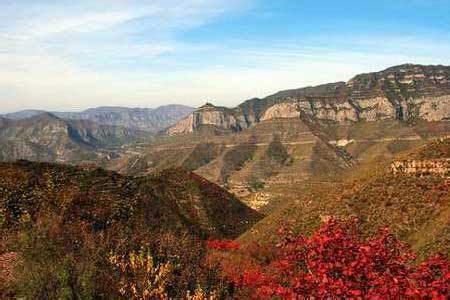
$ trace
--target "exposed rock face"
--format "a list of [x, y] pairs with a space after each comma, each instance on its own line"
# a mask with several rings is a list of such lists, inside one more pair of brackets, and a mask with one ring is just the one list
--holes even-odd
[[334, 141], [330, 141], [329, 144], [338, 146], [339, 147], [344, 147], [355, 142], [354, 139], [339, 139], [341, 140]]
[[421, 105], [419, 113], [419, 117], [426, 120], [431, 121], [437, 121], [446, 119], [450, 119], [450, 95], [444, 95], [446, 96], [434, 97], [428, 97], [420, 99], [419, 98], [417, 102]]
[[193, 113], [181, 120], [176, 124], [168, 129], [167, 128], [167, 133], [171, 135], [174, 134], [181, 134], [193, 132], [196, 127], [196, 125], [194, 122], [195, 117], [195, 113]]
[[235, 131], [239, 131], [242, 129], [240, 120], [236, 117], [234, 111], [227, 108], [221, 107], [217, 107], [207, 102], [205, 105], [201, 107], [185, 118], [180, 121], [175, 125], [167, 130], [167, 133], [173, 135], [187, 133], [194, 131], [202, 126], [212, 126], [223, 129]]
[[237, 131], [251, 127], [256, 123], [276, 118], [296, 118], [339, 123], [349, 123], [361, 121], [376, 121], [388, 119], [395, 119], [408, 122], [420, 119], [428, 121], [435, 121], [450, 120], [450, 66], [441, 66], [402, 65], [379, 72], [358, 75], [346, 83], [340, 82], [294, 90], [283, 91], [262, 99], [251, 99], [232, 109], [228, 109], [221, 107], [215, 107], [209, 104], [195, 111], [192, 115], [170, 129], [168, 133], [174, 135], [193, 131], [203, 125], [212, 125], [224, 129]]
[[391, 170], [393, 174], [405, 174], [415, 176], [419, 176], [436, 175], [442, 177], [450, 177], [450, 158], [443, 158], [441, 159], [415, 160], [408, 160], [396, 161], [391, 164]]
[[281, 104], [276, 104], [268, 108], [264, 113], [261, 119], [261, 121], [270, 120], [270, 119], [279, 118], [291, 118], [300, 117], [300, 111], [298, 107], [294, 104], [292, 103], [279, 103]]
[[395, 118], [396, 114], [395, 109], [386, 97], [374, 97], [376, 98], [357, 100], [355, 103], [357, 108], [356, 112], [360, 112], [355, 120], [360, 120], [373, 121], [387, 119], [391, 119]]

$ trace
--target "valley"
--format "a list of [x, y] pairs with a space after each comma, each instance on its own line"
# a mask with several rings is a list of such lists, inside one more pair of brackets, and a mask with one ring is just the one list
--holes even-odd
[[[450, 251], [449, 194], [450, 162], [450, 67], [403, 65], [375, 73], [358, 75], [349, 81], [280, 92], [266, 98], [249, 100], [234, 108], [218, 107], [208, 103], [197, 109], [173, 115], [151, 130], [142, 119], [112, 122], [116, 108], [86, 120], [79, 115], [25, 112], [0, 118], [0, 210], [0, 264], [5, 270], [0, 276], [5, 282], [0, 291], [7, 297], [17, 294], [42, 299], [50, 295], [47, 285], [72, 286], [70, 290], [102, 297], [187, 298], [192, 294], [249, 297], [243, 283], [248, 270], [271, 261], [279, 254], [279, 245], [289, 245], [283, 230], [303, 241], [305, 236], [333, 241], [337, 236], [326, 236], [329, 230], [341, 230], [339, 226], [358, 226], [357, 243], [379, 243], [378, 236], [388, 225], [390, 234], [383, 236], [394, 242], [376, 246], [381, 253], [405, 253], [398, 264], [420, 263], [433, 264], [433, 255], [440, 253], [439, 262], [445, 268]], [[403, 247], [403, 242], [415, 253], [414, 260]], [[31, 284], [23, 289], [16, 286], [16, 282]], [[149, 283], [152, 278], [165, 278], [162, 282]], [[244, 268], [242, 277], [233, 268]], [[439, 276], [437, 285], [447, 286]], [[346, 244], [338, 239], [337, 248]], [[61, 282], [70, 273], [70, 280]], [[48, 268], [48, 260], [55, 262]]]
[[289, 192], [303, 185], [313, 185], [325, 182], [338, 184], [355, 169], [368, 169], [396, 157], [399, 153], [418, 147], [438, 138], [448, 136], [450, 129], [449, 117], [450, 113], [450, 68], [442, 66], [401, 65], [380, 72], [358, 75], [347, 82], [337, 83], [280, 92], [266, 98], [249, 100], [234, 108], [217, 107], [209, 102], [154, 139], [151, 143], [136, 150], [137, 154], [133, 154], [120, 159], [110, 161], [107, 167], [122, 173], [137, 175], [147, 174], [173, 166], [184, 167], [228, 189], [249, 205], [265, 213], [270, 212]]

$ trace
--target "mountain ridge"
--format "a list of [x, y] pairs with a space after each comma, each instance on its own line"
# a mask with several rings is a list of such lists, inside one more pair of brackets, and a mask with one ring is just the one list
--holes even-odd
[[[134, 108], [118, 106], [104, 106], [93, 108], [89, 108], [80, 112], [70, 112], [48, 111], [52, 114], [60, 118], [68, 120], [87, 120], [95, 122], [101, 125], [118, 125], [130, 128], [136, 130], [143, 130], [155, 133], [172, 125], [191, 112], [193, 108], [184, 105], [172, 104], [162, 106], [155, 108]], [[42, 110], [23, 110], [17, 112], [0, 115], [1, 117], [9, 119], [17, 120], [29, 118], [41, 114], [48, 112]]]
[[86, 120], [65, 120], [58, 117], [51, 113], [45, 112], [25, 119], [0, 121], [0, 160], [30, 159], [40, 161], [54, 161], [72, 163], [77, 163], [87, 161], [100, 161], [107, 158], [115, 153], [102, 152], [108, 149], [117, 147], [124, 144], [132, 142], [148, 140], [149, 136], [146, 132], [134, 130], [119, 126], [102, 125]]
[[398, 65], [379, 72], [364, 73], [355, 76], [347, 82], [339, 82], [282, 91], [276, 93], [262, 99], [254, 98], [246, 101], [233, 108], [215, 108], [211, 105], [208, 111], [204, 111], [201, 107], [166, 131], [169, 134], [174, 135], [192, 132], [205, 125], [211, 125], [225, 130], [238, 131], [247, 129], [264, 120], [276, 118], [312, 118], [319, 121], [345, 123], [363, 121], [373, 121], [383, 119], [393, 119], [410, 122], [420, 119], [431, 121], [450, 120], [450, 66], [427, 66], [411, 64]]

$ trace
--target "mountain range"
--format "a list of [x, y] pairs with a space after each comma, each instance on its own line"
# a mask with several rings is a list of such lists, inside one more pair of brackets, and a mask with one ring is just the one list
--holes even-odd
[[0, 119], [0, 161], [13, 161], [19, 159], [28, 159], [38, 161], [49, 161], [71, 163], [80, 163], [90, 161], [99, 162], [117, 156], [117, 150], [122, 145], [133, 142], [149, 140], [148, 133], [131, 129], [121, 126], [100, 125], [91, 121], [81, 120], [64, 120], [50, 113], [42, 113], [25, 119], [19, 120]]
[[62, 162], [69, 163], [95, 163], [100, 165], [105, 161], [118, 157], [125, 151], [128, 144], [144, 143], [149, 141], [153, 135], [176, 122], [193, 110], [189, 107], [180, 105], [170, 105], [152, 109], [129, 108], [119, 107], [102, 107], [90, 109], [78, 113], [74, 112], [48, 112], [37, 110], [25, 110], [0, 116], [0, 160], [6, 160], [27, 159], [37, 161]]
[[[123, 126], [135, 130], [141, 130], [155, 133], [172, 125], [193, 111], [193, 108], [182, 105], [166, 105], [154, 109], [150, 108], [107, 107], [102, 107], [92, 108], [79, 112], [49, 112], [62, 119], [73, 120], [86, 120], [94, 122], [101, 125]], [[29, 118], [46, 112], [41, 110], [24, 110], [16, 112], [5, 114], [1, 117], [17, 120]]]
[[[142, 299], [164, 290], [164, 298], [190, 298], [193, 290], [202, 299], [220, 290], [232, 294], [233, 290], [209, 258], [216, 256], [222, 261], [229, 257], [249, 270], [253, 260], [271, 263], [277, 252], [271, 252], [269, 245], [282, 245], [281, 229], [288, 229], [290, 234], [310, 234], [330, 219], [357, 220], [361, 235], [369, 237], [389, 225], [390, 231], [386, 244], [396, 238], [408, 244], [418, 255], [418, 262], [437, 253], [450, 256], [450, 67], [441, 66], [400, 65], [380, 72], [358, 75], [348, 81], [279, 92], [266, 98], [248, 100], [234, 108], [219, 107], [209, 103], [195, 110], [189, 108], [163, 113], [160, 122], [149, 121], [152, 110], [138, 112], [125, 108], [99, 108], [76, 114], [24, 111], [0, 117], [0, 161], [0, 188], [0, 297], [50, 298], [68, 294], [75, 298], [132, 298], [138, 289]], [[237, 251], [247, 248], [252, 259]], [[319, 239], [322, 247], [328, 240]]]
[[450, 66], [427, 66], [407, 64], [386, 69], [384, 71], [358, 75], [346, 82], [339, 82], [291, 90], [282, 91], [262, 99], [255, 98], [246, 101], [234, 108], [217, 107], [209, 103], [203, 106], [171, 128], [167, 132], [173, 135], [195, 131], [202, 126], [214, 126], [225, 130], [240, 131], [251, 127], [260, 122], [276, 118], [298, 118], [309, 122], [318, 120], [339, 123], [352, 123], [360, 121], [374, 121], [390, 119], [412, 122], [419, 119], [430, 121], [450, 120]]
[[283, 200], [285, 192], [299, 186], [323, 182], [337, 182], [349, 174], [348, 170], [370, 168], [382, 162], [393, 158], [403, 151], [424, 145], [430, 140], [448, 135], [450, 131], [450, 66], [425, 66], [408, 64], [390, 68], [379, 72], [358, 75], [348, 81], [279, 92], [266, 98], [248, 100], [234, 108], [218, 107], [208, 102], [167, 130], [165, 135], [158, 136], [148, 145], [139, 149], [138, 154], [123, 157], [119, 160], [112, 160], [107, 167], [129, 174], [145, 174], [176, 166], [183, 167], [229, 189], [253, 207], [268, 213]]

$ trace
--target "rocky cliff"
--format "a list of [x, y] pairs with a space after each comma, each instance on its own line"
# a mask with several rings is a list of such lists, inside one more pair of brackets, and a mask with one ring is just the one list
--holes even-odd
[[238, 131], [251, 127], [256, 123], [276, 118], [299, 118], [310, 121], [341, 123], [352, 123], [360, 121], [374, 121], [390, 119], [412, 122], [419, 120], [434, 121], [450, 120], [450, 66], [427, 66], [407, 64], [390, 68], [380, 72], [357, 75], [347, 82], [339, 82], [317, 86], [279, 92], [263, 99], [251, 99], [232, 109], [218, 107], [208, 104], [200, 108], [172, 127], [167, 132], [172, 135], [181, 134], [194, 131], [204, 125], [211, 125], [223, 129]]
[[242, 129], [240, 120], [236, 118], [233, 110], [223, 107], [219, 107], [215, 106], [210, 103], [205, 104], [186, 117], [180, 121], [175, 125], [166, 131], [170, 134], [176, 134], [193, 132], [203, 126], [213, 126], [224, 129], [229, 129], [235, 131], [239, 131]]

